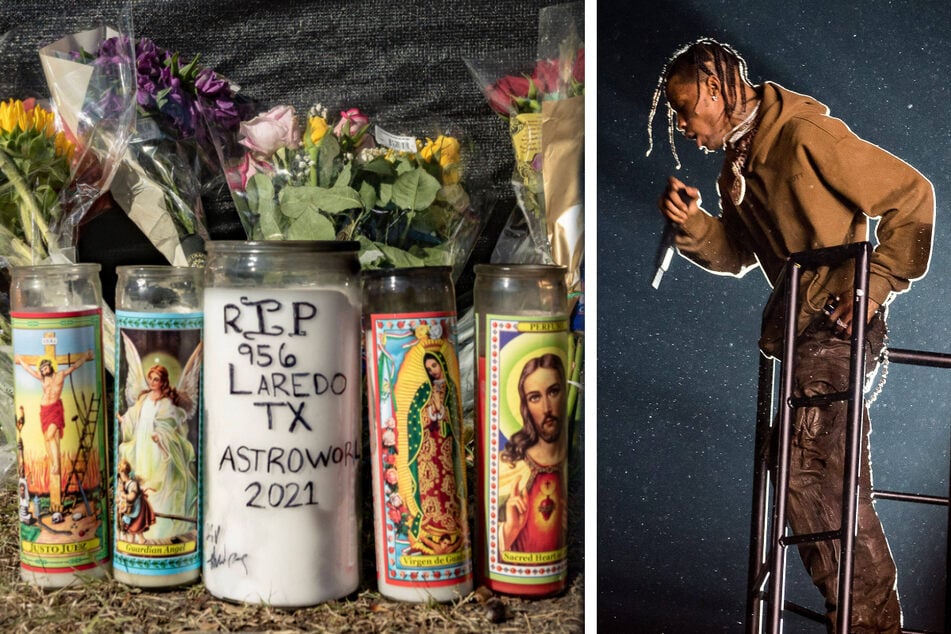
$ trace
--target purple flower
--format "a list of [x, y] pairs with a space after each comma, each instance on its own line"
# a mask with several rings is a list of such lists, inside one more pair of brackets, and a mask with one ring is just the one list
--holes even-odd
[[218, 97], [221, 95], [230, 96], [230, 87], [227, 81], [220, 78], [210, 68], [204, 68], [198, 74], [195, 81], [195, 87], [198, 94], [209, 97]]
[[94, 62], [95, 65], [113, 65], [121, 63], [128, 63], [131, 61], [126, 53], [129, 49], [130, 42], [127, 36], [117, 36], [103, 41], [97, 54], [97, 58]]

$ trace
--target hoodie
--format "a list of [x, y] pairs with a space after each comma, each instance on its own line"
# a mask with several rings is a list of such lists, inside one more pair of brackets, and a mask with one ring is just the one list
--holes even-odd
[[[796, 93], [770, 82], [758, 88], [762, 97], [755, 132], [743, 172], [746, 183], [745, 195], [737, 206], [728, 194], [734, 181], [732, 167], [737, 149], [727, 146], [723, 168], [717, 181], [721, 212], [718, 218], [705, 213], [693, 214], [680, 228], [676, 241], [680, 254], [707, 270], [739, 277], [759, 266], [776, 294], [790, 254], [869, 240], [869, 218], [878, 219], [870, 265], [869, 297], [884, 306], [927, 272], [932, 248], [935, 203], [933, 186], [922, 174], [887, 151], [856, 136], [843, 121], [830, 116], [827, 107], [809, 96]], [[850, 292], [854, 278], [852, 259], [840, 265], [804, 272], [801, 281], [803, 292], [797, 325], [800, 333], [831, 297]], [[769, 356], [777, 356], [782, 344], [784, 311], [779, 297], [771, 298], [764, 313], [760, 349]]]

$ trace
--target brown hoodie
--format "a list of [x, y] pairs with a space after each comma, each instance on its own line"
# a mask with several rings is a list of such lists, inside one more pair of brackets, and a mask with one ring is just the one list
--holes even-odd
[[[759, 264], [771, 286], [778, 284], [787, 258], [793, 253], [869, 240], [868, 217], [877, 218], [875, 248], [871, 258], [869, 289], [870, 298], [883, 305], [927, 272], [931, 251], [935, 206], [933, 186], [924, 176], [894, 155], [856, 136], [840, 119], [829, 116], [827, 107], [810, 97], [789, 91], [772, 82], [762, 85], [758, 127], [745, 165], [746, 194], [738, 207], [725, 192], [729, 192], [734, 178], [731, 169], [735, 151], [728, 146], [718, 184], [722, 215], [694, 214], [682, 226], [676, 241], [681, 254], [707, 270], [741, 276]], [[802, 274], [803, 302], [798, 322], [800, 332], [831, 295], [838, 296], [852, 288], [853, 275], [851, 262], [832, 271], [825, 267]], [[782, 338], [782, 312], [765, 314], [760, 349], [770, 356], [778, 356]]]

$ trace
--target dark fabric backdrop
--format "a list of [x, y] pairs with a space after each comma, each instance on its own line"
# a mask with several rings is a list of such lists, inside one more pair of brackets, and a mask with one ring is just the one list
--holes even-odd
[[[132, 9], [134, 33], [187, 58], [200, 53], [202, 62], [239, 84], [243, 91], [266, 105], [291, 104], [303, 112], [316, 101], [334, 111], [358, 106], [373, 122], [394, 133], [424, 136], [453, 125], [472, 146], [468, 155], [467, 180], [487, 223], [456, 289], [461, 309], [471, 304], [472, 261], [488, 261], [496, 239], [515, 204], [509, 183], [512, 167], [512, 153], [505, 124], [490, 109], [463, 60], [482, 58], [502, 48], [531, 60], [536, 52], [539, 8], [557, 3], [537, 0], [384, 2], [380, 0], [361, 2], [270, 0], [244, 0], [240, 2], [187, 1], [77, 2], [64, 0], [0, 3], [0, 36], [10, 33], [0, 52], [0, 98], [48, 97], [37, 50], [69, 33], [116, 22], [123, 9]], [[114, 209], [82, 227], [78, 259], [103, 263], [103, 292], [108, 302], [114, 293], [114, 265], [162, 261], [160, 256], [122, 213]], [[226, 189], [206, 196], [204, 202], [212, 238], [245, 238]]]

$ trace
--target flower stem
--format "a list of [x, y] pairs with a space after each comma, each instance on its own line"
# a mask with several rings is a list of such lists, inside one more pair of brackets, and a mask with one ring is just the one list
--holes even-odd
[[45, 248], [49, 243], [48, 234], [49, 230], [38, 204], [24, 177], [13, 161], [6, 152], [0, 149], [0, 169], [12, 184], [20, 199], [22, 204], [18, 205], [24, 236], [27, 242], [32, 248], [35, 256], [36, 252], [36, 246], [33, 242], [29, 229], [34, 226], [39, 229], [43, 244], [40, 245], [42, 257], [45, 257]]

